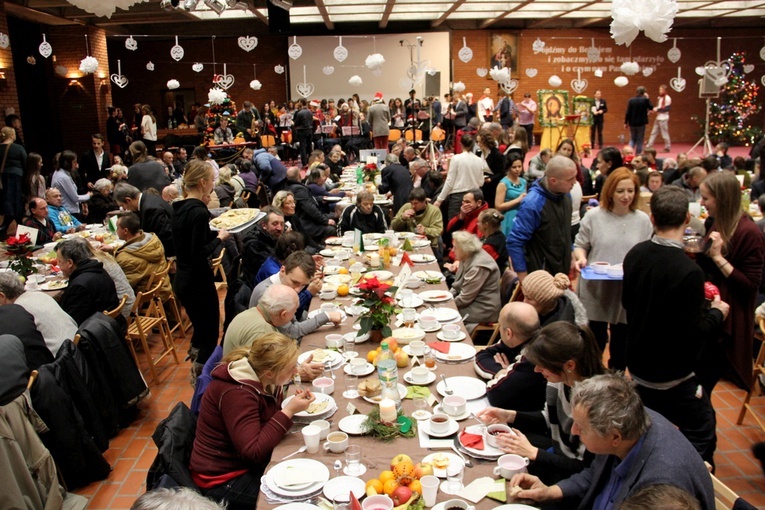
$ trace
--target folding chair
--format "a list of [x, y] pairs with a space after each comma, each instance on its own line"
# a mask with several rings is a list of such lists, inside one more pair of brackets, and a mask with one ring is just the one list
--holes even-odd
[[[184, 322], [177, 299], [171, 285], [171, 290], [169, 295], [166, 299], [162, 301], [163, 307], [169, 308], [172, 312], [176, 321], [176, 324], [170, 328], [171, 335], [178, 331], [180, 332], [180, 338], [185, 340], [187, 330], [190, 326]], [[157, 283], [163, 283], [167, 277], [172, 264], [168, 262], [164, 270], [158, 271], [152, 274], [149, 280], [147, 287], [150, 289], [154, 287]]]

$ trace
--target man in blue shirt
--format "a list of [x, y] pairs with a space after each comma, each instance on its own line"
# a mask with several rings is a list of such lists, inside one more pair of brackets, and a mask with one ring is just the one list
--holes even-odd
[[64, 234], [84, 230], [86, 226], [74, 217], [63, 205], [63, 200], [61, 192], [57, 188], [51, 187], [46, 192], [46, 200], [48, 204], [48, 217], [55, 227], [56, 231]]

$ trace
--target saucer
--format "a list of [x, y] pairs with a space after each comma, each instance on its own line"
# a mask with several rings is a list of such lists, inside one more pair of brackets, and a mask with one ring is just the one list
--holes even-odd
[[411, 376], [411, 372], [404, 373], [403, 379], [408, 383], [414, 385], [427, 385], [435, 381], [436, 377], [435, 373], [429, 371], [427, 375], [427, 380], [423, 382], [415, 382]]
[[450, 436], [454, 434], [459, 430], [460, 426], [455, 420], [450, 418], [448, 424], [447, 432], [435, 433], [430, 430], [430, 421], [420, 423], [419, 426], [427, 435], [440, 438]]
[[[344, 364], [343, 370], [346, 374], [351, 375], [355, 375], [361, 377], [371, 374], [375, 371], [375, 366], [370, 363], [368, 363], [364, 366], [364, 370], [360, 372], [353, 372], [350, 364]], [[435, 375], [434, 378], [435, 380]]]
[[446, 414], [452, 419], [457, 421], [461, 421], [469, 417], [471, 412], [467, 410], [462, 414], [454, 416], [447, 413], [443, 410], [442, 406], [439, 404], [434, 407], [434, 412], [439, 412], [445, 414]]
[[438, 339], [443, 341], [450, 342], [458, 342], [465, 339], [467, 335], [466, 334], [465, 332], [460, 330], [457, 337], [455, 338], [446, 338], [444, 332], [442, 331], [438, 332], [436, 336]]
[[343, 473], [349, 476], [358, 477], [362, 476], [366, 471], [367, 469], [365, 465], [360, 463], [359, 466], [358, 472], [354, 473], [350, 473], [348, 470], [348, 466], [346, 465], [343, 469]]
[[433, 414], [429, 412], [424, 410], [418, 410], [414, 412], [413, 412], [411, 416], [417, 420], [420, 421], [429, 419], [432, 415]]

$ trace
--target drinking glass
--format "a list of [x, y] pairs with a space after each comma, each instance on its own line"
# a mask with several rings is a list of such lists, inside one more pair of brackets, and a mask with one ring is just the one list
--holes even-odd
[[404, 323], [404, 327], [413, 328], [415, 323], [417, 314], [415, 308], [404, 308], [402, 311], [402, 318]]
[[453, 462], [446, 468], [447, 480], [446, 482], [442, 487], [443, 492], [450, 494], [458, 494], [464, 487], [463, 483], [464, 465], [462, 462]]
[[416, 411], [427, 411], [428, 406], [426, 398], [421, 396], [417, 396], [413, 398], [413, 405]]
[[351, 510], [352, 508], [348, 494], [344, 495], [338, 495], [333, 498], [333, 510]]
[[361, 447], [358, 445], [349, 445], [345, 452], [345, 456], [347, 468], [347, 473], [352, 476], [361, 475], [361, 468], [360, 464], [361, 458]]
[[425, 366], [430, 370], [436, 370], [436, 359], [434, 354], [431, 348], [426, 347], [423, 356], [423, 361]]
[[343, 394], [343, 397], [350, 399], [358, 397], [359, 395], [357, 385], [358, 387], [358, 376], [350, 374], [345, 374], [344, 378], [345, 386], [345, 390]]
[[350, 336], [350, 338], [344, 337], [343, 345], [344, 355], [346, 359], [354, 358], [358, 356], [356, 349], [355, 336]]

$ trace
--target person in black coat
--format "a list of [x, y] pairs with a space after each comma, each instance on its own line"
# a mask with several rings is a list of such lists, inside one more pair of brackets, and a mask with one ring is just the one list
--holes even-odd
[[132, 185], [142, 191], [152, 188], [161, 193], [165, 186], [169, 185], [172, 181], [165, 171], [165, 167], [160, 162], [148, 159], [147, 148], [143, 142], [139, 141], [132, 143], [129, 149], [135, 163], [128, 168], [128, 174], [127, 183]]
[[246, 235], [243, 242], [244, 246], [244, 252], [242, 262], [242, 268], [246, 282], [251, 288], [255, 288], [255, 278], [264, 261], [274, 253], [277, 241], [284, 231], [285, 224], [283, 212], [272, 206], [267, 206], [261, 210], [266, 214]]
[[386, 165], [382, 170], [381, 179], [381, 183], [378, 189], [381, 194], [386, 193], [391, 193], [393, 198], [393, 211], [399, 211], [402, 206], [408, 203], [408, 197], [414, 186], [410, 170], [403, 166], [398, 164], [396, 156], [389, 153], [386, 157]]
[[645, 127], [648, 123], [648, 113], [653, 107], [644, 86], [637, 87], [636, 95], [628, 101], [627, 109], [625, 115], [625, 129], [629, 128], [630, 132], [630, 140], [629, 145], [634, 148], [636, 154], [641, 154], [643, 150], [643, 145], [645, 133]]
[[304, 230], [304, 234], [321, 242], [328, 237], [336, 234], [335, 221], [322, 212], [316, 199], [311, 192], [308, 187], [303, 184], [299, 181], [299, 168], [293, 167], [287, 171], [287, 187], [293, 193], [296, 203], [296, 214]]
[[116, 308], [119, 303], [114, 282], [104, 268], [100, 261], [93, 259], [86, 240], [82, 238], [75, 238], [60, 242], [55, 246], [60, 266], [64, 275], [70, 279], [61, 299], [61, 308], [73, 318], [79, 325], [93, 314]]
[[[23, 344], [27, 366], [30, 371], [36, 369], [40, 366], [54, 361], [54, 357], [46, 345], [43, 337], [36, 327], [33, 316], [20, 306], [6, 301], [5, 296], [0, 292], [0, 330], [0, 335], [12, 335], [20, 340]], [[3, 337], [0, 337], [0, 351], [4, 352], [4, 346]]]
[[387, 224], [384, 213], [380, 207], [374, 204], [374, 195], [366, 191], [362, 191], [357, 195], [356, 204], [348, 207], [343, 212], [340, 223], [340, 229], [342, 233], [359, 229], [363, 234], [374, 233], [384, 233], [387, 228]]
[[80, 174], [85, 176], [85, 178], [89, 184], [94, 184], [100, 179], [108, 176], [108, 170], [111, 166], [109, 155], [104, 151], [104, 141], [101, 134], [94, 134], [92, 137], [92, 149], [81, 155], [79, 166]]
[[173, 215], [173, 211], [169, 204], [159, 196], [151, 193], [143, 193], [136, 187], [126, 183], [119, 183], [115, 188], [113, 195], [116, 203], [125, 210], [135, 212], [139, 215], [142, 231], [153, 233], [160, 239], [167, 257], [175, 256], [175, 249], [171, 224]]
[[96, 181], [94, 187], [95, 189], [90, 201], [88, 203], [88, 210], [87, 223], [100, 224], [106, 219], [109, 212], [119, 210], [119, 207], [112, 197], [113, 185], [109, 179], [101, 178]]

